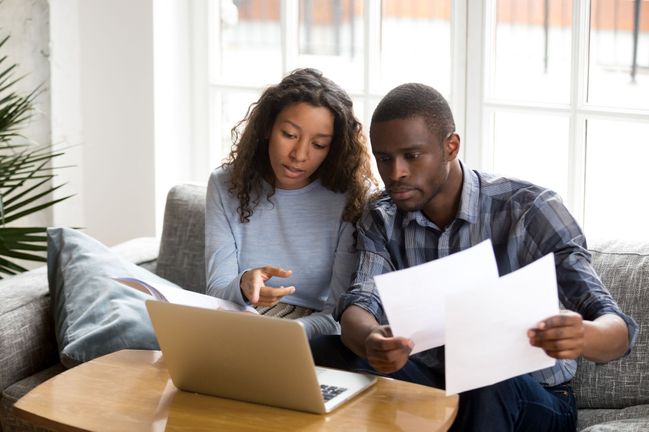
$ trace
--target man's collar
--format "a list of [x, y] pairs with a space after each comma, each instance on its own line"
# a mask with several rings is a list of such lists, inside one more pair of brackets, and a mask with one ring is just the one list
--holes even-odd
[[[479, 192], [480, 182], [478, 176], [474, 171], [469, 169], [459, 160], [463, 175], [462, 190], [460, 201], [460, 206], [456, 218], [464, 220], [470, 223], [477, 223], [479, 214]], [[410, 222], [414, 221], [424, 227], [431, 227], [440, 230], [440, 227], [438, 227], [425, 216], [421, 210], [406, 212], [402, 222], [402, 227], [406, 227]]]

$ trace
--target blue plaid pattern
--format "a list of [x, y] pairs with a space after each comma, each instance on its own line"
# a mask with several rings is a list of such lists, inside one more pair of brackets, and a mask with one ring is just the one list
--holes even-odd
[[[637, 325], [633, 319], [622, 312], [591, 266], [591, 259], [582, 230], [563, 204], [556, 193], [527, 182], [499, 177], [467, 169], [462, 163], [464, 175], [460, 206], [455, 220], [445, 229], [440, 229], [420, 212], [401, 212], [385, 192], [371, 203], [358, 225], [358, 247], [360, 251], [360, 262], [350, 290], [340, 298], [336, 312], [337, 319], [348, 306], [356, 305], [371, 313], [381, 324], [387, 322], [372, 276], [421, 264], [466, 249], [487, 239], [492, 241], [500, 275], [508, 274], [550, 253], [554, 252], [560, 301], [564, 308], [579, 312], [588, 321], [608, 313], [617, 314], [627, 323], [632, 347], [637, 333]], [[576, 360], [559, 360], [554, 367], [532, 373], [533, 377], [543, 385], [554, 386], [573, 379], [576, 369]], [[423, 352], [415, 355], [428, 366], [437, 368], [443, 366], [443, 347]], [[431, 289], [435, 289], [435, 281], [431, 281]]]

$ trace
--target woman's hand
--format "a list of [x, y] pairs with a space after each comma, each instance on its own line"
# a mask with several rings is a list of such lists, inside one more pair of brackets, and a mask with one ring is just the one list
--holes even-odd
[[281, 268], [268, 265], [263, 267], [251, 269], [243, 274], [240, 281], [240, 288], [244, 296], [252, 305], [268, 307], [273, 306], [279, 302], [283, 296], [289, 295], [295, 292], [295, 287], [292, 286], [275, 288], [266, 286], [265, 282], [273, 277], [288, 277], [292, 274], [292, 270], [285, 270]]

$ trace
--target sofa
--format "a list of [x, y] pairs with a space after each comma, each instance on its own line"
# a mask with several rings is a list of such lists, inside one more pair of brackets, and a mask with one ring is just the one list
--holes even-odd
[[[640, 330], [634, 351], [623, 359], [602, 365], [582, 360], [573, 383], [578, 400], [579, 414], [578, 430], [587, 432], [620, 431], [649, 431], [649, 293], [649, 244], [615, 241], [594, 242], [590, 247], [595, 268], [623, 309], [637, 320]], [[15, 417], [12, 411], [14, 402], [38, 384], [66, 369], [59, 361], [58, 349], [54, 332], [46, 267], [41, 267], [20, 275], [0, 280], [0, 432], [34, 430], [33, 426]], [[161, 240], [149, 238], [135, 239], [114, 247], [114, 251], [129, 260], [184, 288], [199, 292], [205, 290], [204, 259], [204, 186], [184, 184], [173, 187], [167, 197]]]

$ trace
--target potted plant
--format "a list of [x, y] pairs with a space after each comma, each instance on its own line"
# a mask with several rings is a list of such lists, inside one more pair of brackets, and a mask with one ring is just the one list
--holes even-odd
[[19, 94], [16, 89], [16, 84], [22, 78], [15, 76], [17, 64], [6, 64], [7, 56], [1, 54], [9, 36], [5, 36], [0, 42], [0, 279], [7, 275], [13, 275], [27, 270], [18, 260], [46, 262], [45, 254], [47, 247], [46, 227], [23, 227], [9, 224], [34, 213], [40, 211], [68, 198], [69, 196], [53, 199], [51, 194], [63, 185], [53, 187], [51, 181], [55, 174], [50, 162], [63, 153], [53, 152], [50, 146], [36, 146], [29, 144], [21, 132], [34, 114], [34, 102], [42, 90], [40, 86], [26, 94]]

